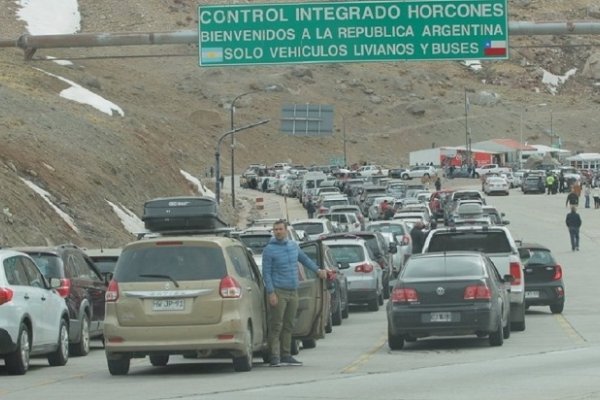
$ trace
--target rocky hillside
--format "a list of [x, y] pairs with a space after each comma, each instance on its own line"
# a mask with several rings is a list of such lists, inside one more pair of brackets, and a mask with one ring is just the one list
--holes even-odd
[[[70, 242], [85, 246], [119, 246], [132, 239], [109, 202], [140, 216], [143, 202], [152, 197], [193, 194], [195, 190], [180, 170], [202, 177], [213, 163], [216, 141], [229, 127], [229, 104], [234, 97], [247, 91], [260, 90], [236, 102], [236, 125], [268, 118], [271, 123], [238, 135], [236, 169], [239, 174], [249, 162], [289, 161], [319, 165], [343, 154], [342, 130], [345, 122], [348, 158], [351, 162], [369, 160], [391, 165], [407, 163], [409, 151], [434, 145], [460, 145], [465, 142], [464, 91], [472, 88], [469, 122], [474, 142], [495, 137], [509, 137], [535, 143], [549, 144], [548, 130], [560, 136], [564, 147], [574, 150], [600, 151], [597, 135], [600, 122], [600, 39], [593, 37], [512, 37], [509, 61], [485, 63], [477, 72], [458, 62], [344, 64], [201, 69], [197, 64], [196, 46], [168, 46], [46, 50], [37, 52], [33, 61], [26, 62], [20, 49], [0, 48], [0, 210], [0, 246]], [[152, 32], [196, 29], [197, 0], [79, 0], [83, 32]], [[329, 138], [299, 138], [279, 134], [279, 111], [284, 103], [334, 104], [336, 133]], [[594, 0], [510, 0], [510, 19], [540, 21], [587, 20], [600, 21], [599, 7]], [[62, 76], [117, 104], [125, 113], [109, 115], [58, 96], [69, 85], [42, 71]], [[1, 39], [16, 39], [27, 28], [15, 18], [16, 2], [4, 0], [0, 13]], [[48, 192], [47, 198], [74, 221], [72, 226], [22, 179]], [[575, 67], [576, 72], [555, 88], [544, 83], [545, 71], [562, 77]], [[222, 161], [225, 174], [230, 174], [229, 146], [222, 146]], [[72, 66], [62, 66], [44, 59], [47, 55], [72, 60]], [[224, 210], [232, 223], [235, 218], [233, 210]]]

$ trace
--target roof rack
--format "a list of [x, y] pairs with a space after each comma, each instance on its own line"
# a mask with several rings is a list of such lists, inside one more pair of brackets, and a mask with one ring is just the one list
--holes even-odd
[[223, 227], [225, 228], [207, 229], [197, 229], [179, 230], [156, 232], [152, 232], [150, 231], [137, 233], [137, 239], [140, 240], [144, 238], [153, 238], [173, 236], [219, 236], [230, 237], [231, 233], [237, 230], [235, 227]]

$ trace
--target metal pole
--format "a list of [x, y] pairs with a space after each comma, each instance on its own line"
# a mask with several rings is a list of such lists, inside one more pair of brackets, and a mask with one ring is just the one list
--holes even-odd
[[344, 168], [348, 168], [347, 157], [346, 136], [346, 130], [345, 117], [343, 117], [343, 148], [344, 164]]
[[[235, 174], [235, 135], [232, 135], [231, 142], [231, 187], [232, 201], [232, 205], [235, 209], [235, 182], [234, 178]], [[235, 102], [240, 98], [247, 95], [258, 92], [256, 91], [250, 91], [241, 94], [235, 97], [232, 101], [230, 107], [230, 129], [233, 130], [235, 128], [234, 124]]]
[[522, 169], [522, 159], [523, 135], [523, 108], [521, 108], [520, 113], [520, 148], [518, 153], [519, 161], [519, 169]]
[[467, 160], [466, 160], [468, 164], [470, 158], [469, 149], [469, 136], [468, 119], [469, 103], [468, 99], [467, 90], [468, 89], [464, 88], [464, 93], [465, 115], [465, 151]]
[[225, 133], [218, 139], [215, 151], [215, 163], [216, 193], [216, 201], [218, 205], [220, 202], [220, 154], [219, 150], [223, 139], [238, 132], [245, 130], [261, 125], [268, 123], [271, 120], [267, 119], [268, 120], [262, 120], [255, 123], [231, 130]]

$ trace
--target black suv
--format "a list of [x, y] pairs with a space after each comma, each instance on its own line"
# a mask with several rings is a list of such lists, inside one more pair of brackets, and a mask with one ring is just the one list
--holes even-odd
[[90, 352], [90, 339], [96, 337], [103, 337], [103, 323], [105, 311], [105, 295], [107, 287], [107, 278], [103, 277], [91, 259], [85, 254], [83, 250], [72, 244], [65, 244], [52, 247], [26, 247], [16, 249], [26, 253], [33, 258], [44, 276], [48, 279], [57, 278], [61, 279], [61, 284], [57, 291], [65, 299], [69, 312], [70, 323], [69, 329], [70, 354], [84, 356]]

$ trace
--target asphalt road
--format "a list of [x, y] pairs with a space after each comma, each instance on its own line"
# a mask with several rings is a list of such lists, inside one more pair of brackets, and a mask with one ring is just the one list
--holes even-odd
[[[0, 400], [62, 399], [78, 395], [90, 400], [103, 399], [260, 399], [264, 400], [287, 399], [408, 399], [412, 400], [441, 399], [600, 399], [600, 321], [598, 317], [600, 269], [597, 259], [600, 243], [600, 210], [580, 209], [583, 222], [580, 252], [571, 252], [565, 222], [565, 195], [523, 195], [516, 189], [509, 196], [488, 198], [488, 202], [505, 212], [515, 238], [538, 242], [550, 247], [563, 267], [567, 301], [563, 315], [552, 315], [547, 307], [532, 307], [526, 314], [527, 329], [523, 332], [514, 332], [502, 347], [490, 347], [487, 339], [463, 338], [433, 338], [407, 344], [403, 351], [390, 351], [386, 342], [386, 315], [383, 307], [377, 312], [370, 312], [363, 308], [352, 308], [350, 316], [313, 349], [301, 351], [298, 357], [305, 363], [302, 367], [269, 368], [258, 360], [250, 373], [234, 373], [230, 361], [210, 362], [174, 357], [167, 367], [152, 367], [147, 359], [134, 359], [129, 375], [122, 377], [111, 377], [108, 372], [103, 351], [98, 345], [87, 357], [71, 358], [66, 367], [49, 367], [45, 359], [34, 360], [31, 370], [23, 377], [8, 376], [0, 364]], [[286, 208], [283, 198], [240, 189], [235, 193], [252, 201], [257, 197], [265, 197], [264, 217], [306, 217], [296, 200], [288, 199]]]

